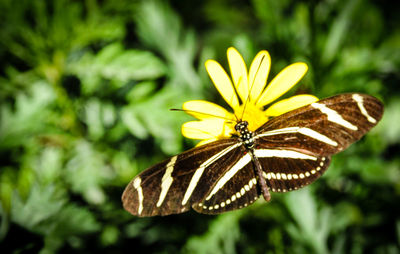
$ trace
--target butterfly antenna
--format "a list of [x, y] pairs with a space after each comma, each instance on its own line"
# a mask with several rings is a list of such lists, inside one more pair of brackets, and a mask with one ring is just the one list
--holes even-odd
[[258, 67], [254, 76], [254, 78], [249, 90], [247, 97], [244, 103], [242, 114], [240, 119], [243, 119], [244, 114], [245, 110], [246, 107], [248, 102], [250, 99], [250, 95], [254, 85], [255, 81], [256, 78], [259, 71], [264, 60], [265, 56], [262, 56], [261, 61], [260, 59], [260, 63]]
[[[222, 119], [229, 121], [227, 122], [232, 122], [232, 119], [225, 117], [212, 114], [202, 112], [191, 110], [179, 109], [173, 108], [169, 110], [174, 111], [179, 111], [184, 112], [190, 114], [201, 114], [207, 116], [209, 116]], [[235, 117], [236, 119], [236, 116]]]

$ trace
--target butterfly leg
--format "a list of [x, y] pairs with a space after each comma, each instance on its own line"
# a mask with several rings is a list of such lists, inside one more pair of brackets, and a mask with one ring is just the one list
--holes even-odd
[[249, 152], [252, 158], [252, 161], [255, 167], [256, 174], [258, 178], [258, 182], [262, 193], [264, 198], [267, 202], [270, 201], [271, 197], [270, 193], [267, 186], [265, 178], [263, 176], [263, 171], [260, 163], [258, 159], [254, 154], [254, 152], [253, 150], [249, 150]]

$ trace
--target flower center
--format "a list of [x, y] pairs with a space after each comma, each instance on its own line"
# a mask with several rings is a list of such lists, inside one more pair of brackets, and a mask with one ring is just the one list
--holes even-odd
[[[251, 103], [247, 103], [245, 109], [243, 104], [240, 106], [235, 110], [235, 114], [237, 118], [248, 122], [248, 128], [250, 131], [254, 131], [260, 127], [265, 123], [268, 121], [268, 117], [263, 110], [260, 109]], [[243, 112], [244, 109], [244, 113]]]

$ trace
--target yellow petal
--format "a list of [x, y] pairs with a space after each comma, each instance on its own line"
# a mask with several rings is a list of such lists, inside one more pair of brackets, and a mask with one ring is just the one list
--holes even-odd
[[233, 86], [231, 81], [229, 77], [225, 71], [218, 62], [217, 62], [213, 60], [207, 60], [205, 64], [206, 69], [215, 86], [221, 95], [225, 100], [231, 107], [233, 109], [234, 109], [239, 106], [239, 102]]
[[216, 135], [211, 132], [214, 130], [207, 130], [205, 124], [207, 123], [204, 121], [191, 121], [183, 124], [181, 129], [183, 136], [193, 139], [204, 139], [217, 138], [218, 134]]
[[262, 94], [258, 100], [256, 104], [258, 107], [262, 107], [270, 103], [278, 98], [289, 90], [298, 83], [300, 79], [304, 76], [308, 69], [307, 65], [304, 63], [295, 63], [290, 65], [281, 71], [270, 83]]
[[302, 95], [298, 95], [290, 97], [290, 98], [279, 101], [270, 106], [264, 113], [268, 116], [277, 116], [285, 113], [290, 111], [315, 102], [319, 100], [318, 98], [312, 95], [304, 94]]
[[249, 73], [249, 89], [251, 92], [250, 96], [250, 100], [256, 102], [260, 95], [263, 90], [264, 90], [267, 80], [270, 69], [271, 60], [270, 56], [268, 52], [264, 50], [261, 50], [256, 56], [251, 64]]
[[193, 139], [214, 139], [229, 138], [233, 132], [232, 128], [232, 124], [226, 124], [223, 119], [210, 118], [212, 119], [207, 119], [199, 121], [193, 121], [187, 122], [182, 125], [182, 133], [185, 137]]
[[196, 144], [196, 147], [207, 144], [208, 143], [210, 143], [217, 140], [216, 138], [211, 138], [213, 139], [207, 139], [203, 140]]
[[229, 112], [224, 108], [216, 104], [207, 101], [201, 100], [192, 100], [184, 103], [182, 107], [185, 111], [187, 113], [199, 119], [214, 118], [214, 117], [229, 120], [235, 121], [235, 118], [233, 114]]
[[242, 57], [238, 51], [235, 48], [231, 47], [227, 49], [227, 56], [230, 68], [230, 71], [234, 85], [237, 91], [242, 102], [243, 104], [246, 99], [247, 99], [248, 95], [249, 88], [248, 87], [248, 81], [247, 70], [246, 65]]

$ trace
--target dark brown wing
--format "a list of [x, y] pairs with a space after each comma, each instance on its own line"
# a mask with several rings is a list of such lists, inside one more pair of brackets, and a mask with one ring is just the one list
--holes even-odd
[[[219, 188], [217, 187], [218, 180], [213, 186], [207, 196], [201, 201], [193, 205], [193, 209], [200, 213], [211, 214], [217, 214], [242, 208], [248, 206], [258, 199], [260, 192], [257, 185], [257, 181], [251, 160], [248, 158], [249, 154], [247, 153], [235, 164], [241, 166], [240, 160], [245, 161], [245, 166], [241, 167], [232, 177], [227, 176], [222, 176], [220, 180], [227, 177], [227, 182]], [[214, 187], [217, 190], [214, 195], [210, 196]], [[208, 195], [211, 198], [207, 199]], [[225, 173], [228, 174], [229, 170]]]
[[306, 159], [278, 158], [258, 158], [263, 169], [263, 175], [271, 192], [285, 192], [299, 189], [313, 182], [321, 176], [327, 169], [330, 163], [330, 157], [318, 157], [314, 160]]
[[343, 94], [331, 97], [289, 112], [272, 119], [256, 131], [257, 144], [264, 144], [264, 147], [270, 147], [276, 149], [289, 149], [321, 156], [330, 156], [345, 149], [351, 144], [358, 140], [377, 124], [381, 118], [383, 113], [383, 105], [379, 100], [371, 96], [363, 94]]
[[[202, 146], [194, 148], [151, 167], [137, 176], [129, 183], [124, 192], [122, 198], [124, 208], [134, 215], [141, 216], [146, 216], [165, 215], [186, 212], [191, 206], [203, 201], [213, 187], [237, 162], [243, 156], [244, 148], [236, 139], [221, 140]], [[249, 173], [248, 177], [252, 177]]]
[[[316, 103], [300, 108], [277, 117], [269, 121], [256, 131], [256, 155], [258, 150], [271, 151], [270, 153], [264, 152], [264, 157], [258, 156], [268, 187], [273, 191], [283, 192], [300, 188], [316, 180], [328, 167], [330, 160], [330, 156], [345, 149], [364, 135], [381, 119], [383, 112], [383, 106], [381, 102], [372, 96], [361, 94], [342, 94], [321, 100]], [[271, 156], [272, 152], [280, 156]]]

